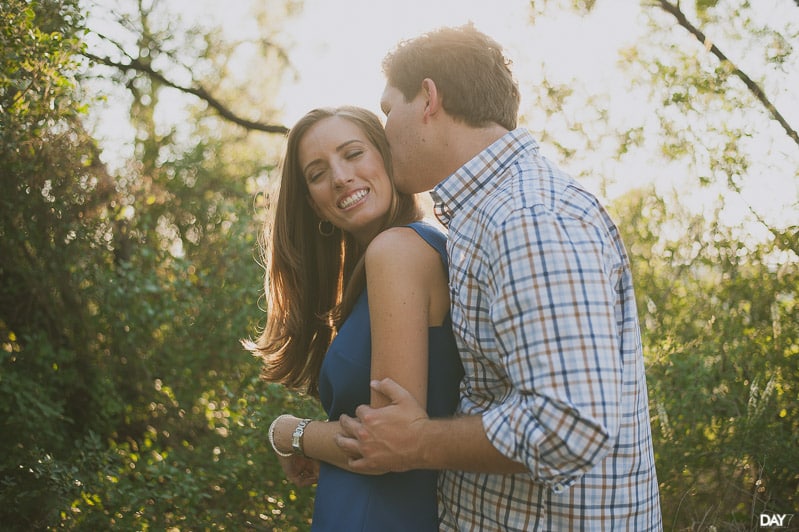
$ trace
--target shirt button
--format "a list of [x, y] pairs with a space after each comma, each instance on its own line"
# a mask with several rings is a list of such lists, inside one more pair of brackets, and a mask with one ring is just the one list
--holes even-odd
[[552, 490], [554, 493], [559, 494], [565, 491], [566, 487], [560, 482], [558, 482], [553, 485]]

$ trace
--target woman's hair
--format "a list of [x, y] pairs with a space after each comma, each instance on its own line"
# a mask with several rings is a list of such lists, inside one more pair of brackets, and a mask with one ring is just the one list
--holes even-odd
[[326, 118], [339, 117], [356, 124], [381, 155], [392, 186], [392, 202], [381, 229], [406, 224], [421, 218], [422, 214], [414, 196], [396, 191], [393, 179], [389, 147], [382, 124], [376, 115], [365, 109], [345, 106], [337, 108], [314, 109], [301, 118], [290, 131], [282, 164], [280, 188], [273, 222], [266, 225], [261, 236], [262, 258], [266, 267], [265, 286], [267, 320], [265, 329], [255, 342], [245, 341], [245, 347], [265, 361], [261, 377], [269, 381], [280, 382], [289, 387], [304, 389], [311, 395], [318, 397], [319, 374], [324, 356], [340, 325], [350, 312], [365, 285], [364, 250], [350, 234], [336, 228], [331, 236], [323, 236], [319, 230], [320, 219], [311, 207], [306, 181], [299, 160], [299, 144], [309, 129]]
[[397, 88], [408, 102], [414, 99], [421, 89], [423, 80], [430, 77], [443, 97], [443, 107], [448, 114], [474, 127], [483, 127], [495, 122], [510, 131], [516, 128], [520, 96], [517, 84], [510, 69], [511, 61], [504, 56], [502, 46], [469, 24], [460, 27], [440, 29], [400, 43], [383, 61], [383, 69], [389, 85]]

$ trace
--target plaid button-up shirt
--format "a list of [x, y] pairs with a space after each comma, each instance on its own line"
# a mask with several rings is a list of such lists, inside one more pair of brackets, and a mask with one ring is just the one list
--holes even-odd
[[540, 154], [536, 142], [525, 129], [516, 129], [497, 141], [432, 190], [437, 216], [449, 228], [450, 282], [453, 327], [466, 374], [461, 387], [460, 414], [481, 414], [487, 437], [502, 454], [527, 466], [529, 473], [506, 475], [445, 471], [439, 477], [442, 530], [613, 530], [660, 530], [662, 526], [653, 453], [641, 341], [629, 261], [616, 227], [597, 200]]

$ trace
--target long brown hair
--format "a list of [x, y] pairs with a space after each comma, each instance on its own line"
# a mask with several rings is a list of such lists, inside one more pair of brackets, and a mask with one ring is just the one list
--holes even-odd
[[319, 230], [320, 219], [310, 206], [307, 185], [299, 163], [299, 144], [306, 132], [321, 120], [336, 116], [356, 124], [381, 155], [392, 186], [392, 203], [380, 230], [420, 219], [422, 214], [414, 196], [399, 192], [394, 185], [389, 147], [381, 122], [373, 112], [356, 107], [343, 107], [314, 109], [301, 118], [289, 132], [286, 150], [282, 163], [280, 188], [273, 221], [265, 226], [261, 239], [262, 257], [266, 266], [265, 289], [267, 308], [266, 327], [255, 342], [245, 341], [245, 347], [264, 361], [262, 377], [269, 381], [280, 382], [289, 387], [304, 389], [311, 395], [318, 397], [319, 374], [324, 356], [338, 329], [351, 310], [365, 286], [364, 251], [351, 235], [336, 228], [331, 236], [323, 236]]

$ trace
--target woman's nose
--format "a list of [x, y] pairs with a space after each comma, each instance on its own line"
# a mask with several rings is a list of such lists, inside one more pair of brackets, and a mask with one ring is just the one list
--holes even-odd
[[338, 186], [342, 186], [348, 182], [352, 181], [352, 177], [348, 171], [344, 168], [340, 166], [334, 166], [332, 169], [332, 178], [334, 185]]

